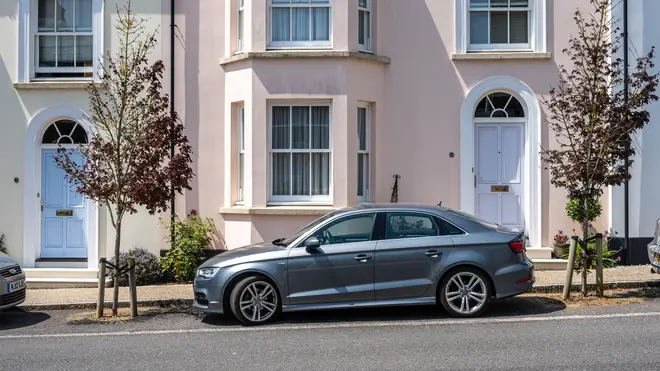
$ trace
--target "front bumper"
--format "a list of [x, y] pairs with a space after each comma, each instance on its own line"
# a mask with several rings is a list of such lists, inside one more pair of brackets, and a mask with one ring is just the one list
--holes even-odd
[[26, 298], [27, 286], [24, 284], [23, 288], [13, 292], [9, 293], [8, 288], [9, 284], [21, 281], [25, 282], [25, 275], [26, 274], [22, 273], [15, 276], [10, 277], [6, 278], [0, 278], [0, 310], [10, 309], [19, 305], [25, 302]]
[[205, 313], [223, 314], [222, 286], [213, 286], [213, 279], [204, 279], [196, 276], [193, 286], [194, 299], [193, 303], [193, 307]]

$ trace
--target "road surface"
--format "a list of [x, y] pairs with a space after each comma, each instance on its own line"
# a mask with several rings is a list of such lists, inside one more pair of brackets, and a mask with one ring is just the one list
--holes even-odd
[[416, 370], [656, 370], [660, 369], [660, 301], [652, 300], [642, 304], [609, 307], [566, 309], [521, 314], [515, 307], [496, 308], [488, 317], [476, 320], [449, 319], [429, 308], [409, 308], [291, 315], [276, 325], [246, 328], [227, 321], [181, 313], [159, 316], [128, 324], [72, 325], [64, 323], [70, 312], [28, 313], [17, 311], [6, 314], [0, 322], [0, 370], [122, 370]]

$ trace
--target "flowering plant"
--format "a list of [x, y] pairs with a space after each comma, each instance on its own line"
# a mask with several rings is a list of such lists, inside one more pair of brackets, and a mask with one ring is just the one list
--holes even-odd
[[561, 230], [559, 230], [557, 234], [556, 233], [553, 239], [555, 244], [559, 245], [563, 245], [568, 243], [568, 235], [567, 235]]

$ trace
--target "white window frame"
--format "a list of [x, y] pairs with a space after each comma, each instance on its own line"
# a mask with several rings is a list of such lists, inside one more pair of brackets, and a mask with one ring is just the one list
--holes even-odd
[[[529, 0], [529, 4], [528, 8], [514, 8], [520, 10], [529, 9], [529, 15], [528, 29], [529, 35], [529, 44], [470, 44], [470, 37], [469, 33], [470, 27], [470, 9], [469, 4], [470, 0], [456, 0], [456, 53], [469, 53], [488, 52], [492, 53], [503, 52], [528, 52], [545, 53], [547, 50], [547, 21], [546, 16], [547, 0]], [[511, 10], [512, 8], [480, 8], [480, 10]]]
[[[328, 0], [328, 3], [303, 3], [277, 4], [273, 4], [272, 0], [268, 0], [268, 49], [332, 49], [333, 29], [333, 4], [334, 0]], [[329, 40], [305, 41], [273, 41], [272, 36], [272, 11], [273, 7], [290, 8], [329, 8]], [[289, 32], [291, 32], [291, 21]], [[310, 21], [310, 29], [312, 25]]]
[[71, 67], [39, 68], [39, 72], [62, 72], [66, 73], [87, 72], [91, 72], [93, 76], [87, 77], [61, 77], [35, 78], [37, 70], [38, 56], [38, 52], [36, 49], [36, 42], [38, 26], [38, 4], [37, 0], [19, 0], [19, 65], [18, 82], [65, 80], [69, 81], [83, 80], [81, 81], [98, 80], [100, 67], [99, 62], [102, 56], [103, 50], [104, 6], [104, 0], [93, 0], [92, 17], [93, 67]]
[[[322, 205], [332, 205], [333, 201], [333, 163], [334, 159], [333, 152], [333, 119], [332, 104], [328, 102], [311, 102], [307, 103], [301, 102], [293, 102], [289, 103], [283, 102], [273, 103], [268, 105], [268, 185], [269, 205], [289, 205], [293, 204]], [[273, 153], [329, 153], [329, 191], [328, 195], [318, 195], [314, 196], [300, 195], [291, 195], [287, 196], [279, 195], [273, 195], [273, 168], [272, 163]], [[308, 107], [311, 111], [311, 107], [328, 107], [329, 111], [329, 149], [272, 149], [272, 142], [273, 107]], [[292, 130], [293, 125], [290, 125], [290, 130]], [[292, 120], [292, 114], [289, 119]]]
[[[366, 0], [366, 7], [361, 7], [358, 0], [358, 18], [360, 18], [363, 11], [366, 15], [368, 21], [368, 25], [365, 23], [364, 27], [365, 41], [364, 45], [359, 43], [359, 29], [358, 32], [358, 40], [359, 50], [362, 52], [372, 52], [372, 42], [373, 36], [372, 32], [373, 28], [372, 5], [372, 0]], [[358, 29], [359, 27], [359, 19], [358, 21]]]
[[237, 186], [236, 205], [243, 205], [245, 197], [245, 121], [245, 116], [244, 105], [238, 105], [237, 130], [238, 134], [237, 153]]
[[237, 0], [237, 9], [236, 28], [237, 26], [236, 33], [236, 53], [240, 53], [244, 51], [245, 27], [245, 0]]
[[[371, 170], [372, 157], [371, 152], [371, 128], [372, 124], [371, 113], [371, 104], [364, 102], [360, 102], [357, 109], [358, 117], [360, 109], [366, 109], [365, 147], [365, 149], [360, 149], [359, 137], [358, 136], [357, 157], [358, 162], [361, 154], [365, 154], [367, 157], [367, 165], [365, 169], [365, 174], [363, 174], [363, 185], [365, 188], [362, 196], [358, 195], [360, 190], [358, 188], [357, 202], [370, 202]], [[356, 178], [356, 183], [358, 182], [358, 178]]]

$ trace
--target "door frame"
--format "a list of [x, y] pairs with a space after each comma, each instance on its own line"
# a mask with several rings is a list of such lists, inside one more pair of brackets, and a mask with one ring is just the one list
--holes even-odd
[[[41, 217], [40, 204], [42, 167], [41, 158], [41, 149], [47, 146], [41, 144], [43, 134], [50, 125], [58, 120], [65, 119], [77, 121], [87, 132], [89, 139], [91, 126], [86, 114], [82, 110], [75, 107], [58, 105], [45, 108], [40, 111], [29, 120], [24, 147], [23, 192], [23, 259], [22, 264], [24, 268], [36, 268], [36, 260], [41, 256]], [[86, 199], [86, 213], [85, 217], [87, 225], [87, 269], [98, 269], [99, 245], [99, 208], [97, 202]]]
[[[521, 180], [521, 199], [522, 207], [519, 209], [523, 219], [522, 224], [523, 229], [527, 231], [527, 221], [525, 217], [525, 195], [526, 191], [525, 184], [526, 171], [525, 164], [525, 158], [526, 154], [524, 150], [525, 144], [526, 118], [474, 118], [475, 133], [474, 137], [475, 141], [474, 151], [475, 161], [475, 182], [476, 182], [477, 166], [478, 168], [477, 160], [477, 152], [479, 148], [477, 144], [478, 138], [476, 127], [496, 126], [500, 128], [508, 126], [518, 126], [522, 127], [523, 133], [523, 139], [521, 144], [523, 159], [522, 164], [521, 164], [523, 176]], [[476, 184], [474, 190], [473, 188], [475, 211], [475, 216], [478, 209], [478, 201]], [[501, 144], [501, 135], [500, 137], [500, 146]]]
[[525, 122], [524, 199], [524, 207], [525, 231], [529, 239], [529, 247], [542, 247], [542, 219], [541, 158], [540, 154], [542, 113], [539, 101], [536, 95], [530, 87], [518, 79], [508, 76], [493, 76], [478, 82], [469, 90], [461, 106], [460, 121], [460, 210], [471, 214], [475, 213], [474, 181], [475, 155], [475, 122], [474, 113], [477, 105], [483, 97], [494, 92], [506, 92], [520, 101], [525, 113]]

